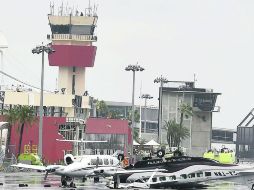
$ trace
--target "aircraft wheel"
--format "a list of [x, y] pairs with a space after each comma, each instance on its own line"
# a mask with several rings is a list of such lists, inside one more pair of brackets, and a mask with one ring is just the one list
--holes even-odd
[[62, 187], [67, 187], [67, 181], [64, 175], [63, 177], [62, 175], [61, 180]]
[[124, 161], [124, 154], [120, 154], [117, 156], [118, 160], [122, 161], [123, 159]]
[[98, 183], [99, 181], [99, 177], [94, 177], [94, 183]]
[[70, 185], [71, 188], [76, 188], [76, 186], [74, 182], [71, 182]]
[[85, 176], [83, 179], [82, 177], [82, 182], [86, 182], [87, 178]]
[[165, 155], [165, 151], [161, 149], [162, 150], [158, 150], [157, 152], [157, 156], [160, 158], [161, 158]]
[[62, 180], [61, 184], [62, 182], [62, 187], [67, 187], [67, 181], [66, 180]]

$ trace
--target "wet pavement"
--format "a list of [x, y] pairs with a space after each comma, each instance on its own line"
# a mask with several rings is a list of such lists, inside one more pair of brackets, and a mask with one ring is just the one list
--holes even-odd
[[[37, 189], [58, 190], [69, 190], [74, 188], [64, 188], [60, 187], [60, 177], [58, 176], [52, 175], [48, 175], [47, 180], [44, 180], [44, 173], [34, 172], [28, 171], [26, 172], [24, 171], [22, 172], [5, 173], [1, 172], [0, 175], [0, 189], [12, 190], [13, 189], [22, 189], [26, 190], [33, 189]], [[216, 181], [211, 181], [205, 184], [210, 186], [206, 189], [223, 190], [245, 190], [250, 189], [246, 186], [242, 185], [232, 182]], [[92, 179], [90, 180], [89, 180], [84, 183], [80, 181], [75, 181], [75, 183], [77, 187], [76, 189], [84, 189], [88, 190], [99, 189], [107, 189], [109, 188], [105, 187], [105, 180], [101, 180], [104, 181], [104, 182], [94, 183]], [[27, 187], [19, 187], [19, 184], [27, 184]]]
[[[27, 172], [21, 172], [5, 173], [1, 172], [0, 175], [0, 189], [22, 189], [26, 190], [31, 189], [39, 189], [58, 190], [63, 189], [65, 190], [72, 189], [74, 188], [64, 188], [60, 187], [60, 177], [58, 176], [48, 174], [47, 180], [44, 180], [44, 173], [34, 172], [29, 172], [31, 171]], [[80, 181], [75, 181], [77, 188], [74, 189], [87, 189], [87, 190], [91, 189], [109, 189], [105, 187], [105, 183], [98, 183], [94, 184], [92, 180], [89, 180], [84, 183]], [[22, 187], [19, 187], [19, 184], [23, 185], [27, 185], [27, 188], [26, 186]]]

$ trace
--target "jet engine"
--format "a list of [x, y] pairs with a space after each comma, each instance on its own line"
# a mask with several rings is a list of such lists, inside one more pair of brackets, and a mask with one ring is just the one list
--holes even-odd
[[64, 161], [66, 165], [72, 164], [74, 161], [74, 156], [71, 154], [66, 154], [64, 157]]

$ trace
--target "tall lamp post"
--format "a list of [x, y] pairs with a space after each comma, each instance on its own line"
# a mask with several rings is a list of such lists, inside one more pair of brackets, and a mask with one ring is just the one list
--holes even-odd
[[168, 83], [169, 82], [166, 78], [161, 75], [161, 76], [156, 78], [154, 81], [154, 83], [160, 83], [159, 94], [159, 106], [158, 121], [158, 141], [161, 145], [162, 143], [162, 88], [164, 83]]
[[[151, 99], [154, 98], [150, 95], [148, 94], [144, 94], [140, 97], [143, 99], [145, 99], [145, 103], [144, 118], [144, 132], [146, 132], [146, 126], [147, 112], [147, 99]], [[141, 135], [141, 131], [140, 129], [140, 133]]]
[[55, 52], [50, 45], [46, 45], [46, 46], [42, 44], [42, 45], [36, 47], [32, 49], [32, 53], [34, 54], [38, 54], [42, 53], [42, 61], [41, 78], [41, 82], [40, 99], [40, 109], [39, 126], [39, 135], [38, 150], [38, 154], [42, 159], [42, 140], [43, 122], [43, 95], [44, 77], [44, 52], [50, 54], [54, 52]]
[[132, 138], [131, 142], [131, 146], [130, 153], [131, 161], [132, 163], [133, 153], [133, 138], [134, 122], [135, 122], [134, 119], [134, 114], [135, 110], [134, 105], [134, 101], [135, 85], [135, 72], [138, 71], [143, 71], [144, 69], [144, 68], [137, 64], [135, 65], [129, 65], [124, 69], [127, 71], [132, 71], [133, 73], [133, 82], [132, 89], [133, 87], [132, 92], [132, 116], [131, 123], [132, 121], [131, 127], [132, 125], [131, 130], [132, 128], [131, 132], [131, 136]]

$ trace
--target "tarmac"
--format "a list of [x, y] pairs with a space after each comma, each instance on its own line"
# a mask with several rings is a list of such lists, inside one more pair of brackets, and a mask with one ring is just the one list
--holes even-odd
[[[74, 188], [64, 188], [60, 187], [60, 178], [61, 177], [50, 174], [48, 175], [47, 180], [44, 180], [44, 173], [27, 171], [24, 171], [20, 172], [8, 172], [10, 173], [2, 172], [0, 174], [0, 189], [11, 190], [15, 189], [28, 190], [33, 189], [60, 190], [70, 190]], [[250, 189], [246, 187], [246, 186], [234, 183], [235, 182], [213, 181], [210, 182], [205, 184], [209, 186], [205, 189], [214, 190], [245, 190]], [[78, 187], [74, 189], [80, 190], [83, 189], [89, 190], [102, 189], [108, 189], [105, 185], [106, 181], [102, 179], [100, 183], [94, 183], [92, 179], [88, 180], [84, 183], [80, 181], [75, 180], [76, 187]]]

